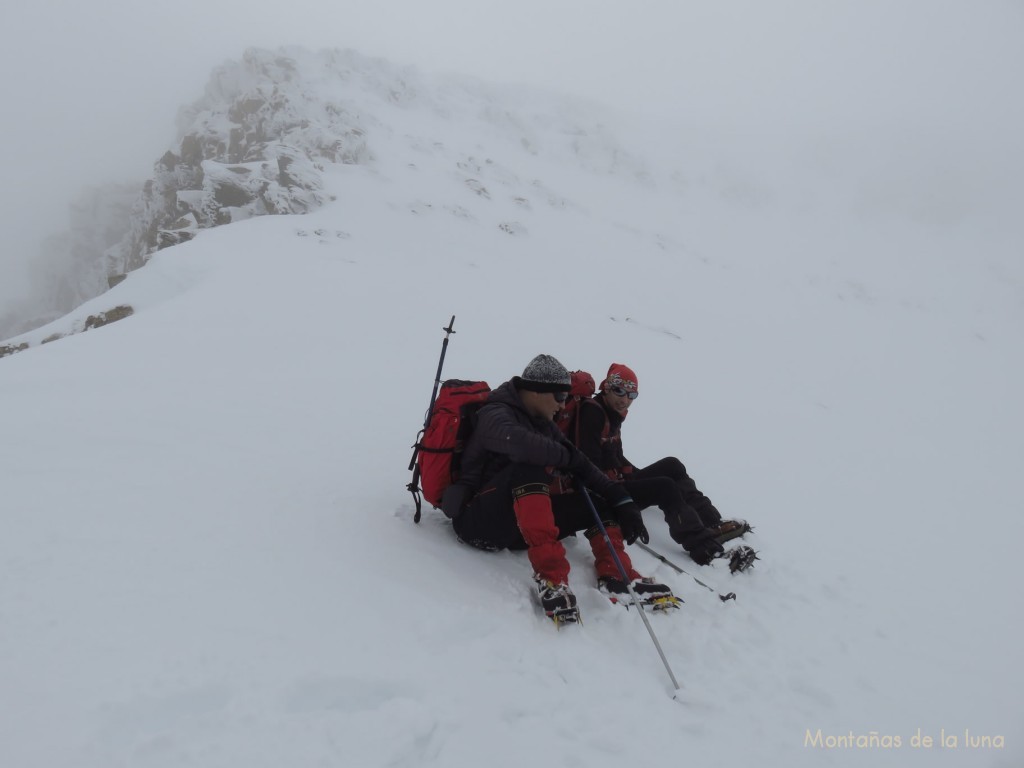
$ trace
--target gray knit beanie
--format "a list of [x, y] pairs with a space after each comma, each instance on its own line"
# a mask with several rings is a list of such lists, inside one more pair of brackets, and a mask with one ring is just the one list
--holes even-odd
[[539, 354], [529, 362], [520, 377], [516, 377], [516, 388], [537, 392], [569, 392], [571, 388], [571, 380], [570, 373], [557, 359], [549, 355]]

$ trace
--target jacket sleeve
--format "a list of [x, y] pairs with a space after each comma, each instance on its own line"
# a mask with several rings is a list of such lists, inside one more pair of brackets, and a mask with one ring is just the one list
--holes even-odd
[[630, 498], [623, 484], [612, 479], [580, 451], [572, 448], [569, 466], [571, 474], [590, 489], [594, 491], [613, 504], [617, 504]]
[[622, 449], [621, 434], [620, 432], [619, 447], [620, 466], [618, 468], [621, 474], [627, 475], [635, 470], [635, 466], [625, 457]]
[[568, 464], [570, 457], [568, 448], [557, 441], [523, 424], [517, 420], [509, 408], [500, 404], [494, 404], [483, 407], [478, 413], [478, 420], [475, 432], [484, 449], [492, 452], [506, 455], [512, 462], [541, 466], [563, 467]]

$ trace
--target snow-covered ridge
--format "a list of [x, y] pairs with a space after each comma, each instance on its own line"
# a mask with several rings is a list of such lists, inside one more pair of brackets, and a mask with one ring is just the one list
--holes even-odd
[[[179, 111], [177, 142], [154, 163], [153, 177], [134, 189], [110, 185], [88, 189], [74, 206], [70, 232], [45, 244], [38, 280], [47, 283], [34, 293], [48, 297], [47, 306], [33, 306], [33, 318], [0, 316], [0, 338], [7, 338], [54, 320], [118, 283], [126, 274], [144, 265], [156, 251], [192, 239], [199, 230], [262, 215], [308, 213], [329, 199], [322, 174], [331, 166], [415, 163], [426, 155], [440, 155], [475, 193], [486, 197], [495, 183], [522, 187], [516, 196], [524, 203], [539, 194], [556, 206], [568, 203], [537, 178], [521, 179], [511, 167], [488, 159], [496, 143], [525, 158], [564, 164], [566, 158], [595, 174], [624, 173], [640, 180], [649, 177], [648, 168], [616, 140], [596, 108], [558, 96], [488, 85], [470, 78], [430, 76], [349, 50], [310, 51], [292, 47], [272, 50], [249, 48], [238, 61], [227, 61], [212, 72], [202, 97]], [[412, 111], [423, 115], [433, 130], [411, 134], [405, 126]], [[521, 231], [513, 221], [501, 223], [505, 232]]]

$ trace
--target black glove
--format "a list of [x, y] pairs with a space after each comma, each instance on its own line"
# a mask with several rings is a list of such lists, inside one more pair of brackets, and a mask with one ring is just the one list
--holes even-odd
[[626, 544], [632, 544], [638, 539], [645, 544], [649, 543], [649, 533], [644, 525], [640, 508], [630, 499], [614, 508]]

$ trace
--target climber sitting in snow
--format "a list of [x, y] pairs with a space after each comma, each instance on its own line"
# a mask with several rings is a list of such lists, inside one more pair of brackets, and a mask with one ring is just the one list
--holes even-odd
[[556, 474], [569, 474], [593, 490], [593, 501], [635, 591], [640, 599], [672, 596], [668, 587], [643, 578], [633, 569], [622, 542], [649, 541], [639, 509], [621, 483], [613, 482], [563, 436], [552, 420], [565, 401], [570, 388], [570, 374], [558, 360], [548, 355], [537, 355], [520, 375], [494, 389], [476, 415], [477, 421], [463, 453], [460, 479], [445, 492], [443, 506], [460, 541], [485, 550], [526, 549], [535, 574], [539, 599], [548, 617], [572, 620], [576, 613], [576, 599], [568, 584], [570, 566], [560, 539], [585, 530], [595, 558], [599, 587], [610, 593], [626, 593], [626, 586], [582, 493], [549, 496], [549, 485]]
[[612, 363], [594, 398], [582, 400], [574, 417], [577, 421], [569, 431], [576, 443], [577, 448], [612, 479], [622, 482], [625, 489], [641, 509], [656, 505], [663, 511], [672, 539], [681, 545], [699, 565], [706, 565], [723, 553], [723, 543], [747, 533], [751, 527], [743, 520], [724, 520], [709, 498], [702, 493], [688, 474], [684, 465], [676, 457], [667, 457], [638, 470], [625, 458], [622, 445], [621, 428], [630, 408], [639, 396], [637, 376], [628, 366]]

